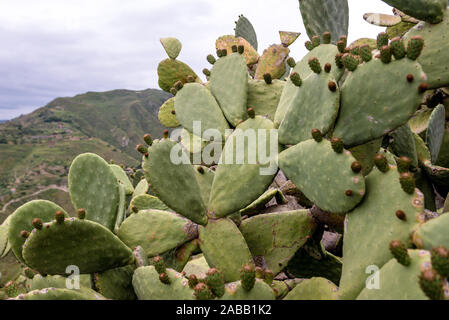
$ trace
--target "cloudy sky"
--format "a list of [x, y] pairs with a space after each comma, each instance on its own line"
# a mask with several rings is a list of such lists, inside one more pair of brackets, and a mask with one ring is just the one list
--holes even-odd
[[[0, 119], [8, 119], [28, 113], [60, 96], [71, 96], [89, 91], [104, 91], [116, 89], [129, 89], [138, 90], [157, 87], [157, 64], [167, 56], [159, 42], [160, 37], [174, 36], [181, 40], [183, 47], [179, 59], [187, 63], [200, 75], [203, 68], [208, 66], [205, 57], [215, 51], [215, 39], [220, 35], [233, 34], [234, 22], [241, 13], [250, 19], [257, 32], [260, 52], [271, 44], [280, 42], [277, 30], [299, 31], [303, 34], [296, 43], [290, 47], [292, 56], [299, 60], [305, 53], [304, 42], [307, 38], [300, 15], [298, 0], [228, 0], [224, 1], [208, 0], [166, 0], [162, 1], [146, 0], [0, 0]], [[350, 41], [366, 36], [375, 37], [382, 29], [365, 23], [362, 17], [365, 12], [391, 13], [391, 8], [379, 0], [349, 0], [350, 12]]]

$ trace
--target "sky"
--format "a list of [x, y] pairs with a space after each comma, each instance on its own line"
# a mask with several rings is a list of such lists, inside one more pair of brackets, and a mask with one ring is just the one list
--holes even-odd
[[[299, 10], [298, 0], [228, 0], [224, 1], [208, 0], [166, 0], [162, 1], [146, 0], [0, 0], [0, 119], [10, 119], [30, 112], [45, 105], [56, 97], [71, 96], [89, 91], [105, 91], [117, 89], [140, 90], [150, 88], [159, 88], [157, 82], [157, 64], [167, 57], [159, 41], [160, 37], [176, 37], [184, 44], [178, 59], [188, 64], [202, 77], [201, 69], [211, 66], [206, 61], [207, 54], [215, 52], [215, 41], [219, 36], [234, 33], [234, 22], [241, 13], [250, 19], [257, 33], [260, 53], [271, 44], [280, 43], [278, 30], [302, 32], [300, 37], [291, 47], [291, 56], [298, 60], [307, 53], [304, 44], [307, 38]], [[379, 0], [349, 0], [350, 14], [349, 41], [368, 36], [374, 38], [383, 29], [366, 23], [363, 19], [363, 14], [368, 12], [391, 13], [392, 8]]]

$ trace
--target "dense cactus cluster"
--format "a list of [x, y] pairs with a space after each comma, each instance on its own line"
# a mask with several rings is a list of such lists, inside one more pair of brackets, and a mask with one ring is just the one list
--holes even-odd
[[[405, 299], [449, 299], [449, 200], [443, 201], [449, 190], [449, 131], [447, 121], [449, 104], [449, 41], [449, 12], [447, 0], [384, 1], [395, 6], [395, 16], [367, 14], [364, 19], [374, 24], [391, 27], [404, 22], [417, 25], [406, 33], [392, 37], [390, 32], [381, 32], [376, 39], [362, 39], [348, 44], [348, 8], [346, 0], [300, 0], [300, 9], [310, 40], [304, 43], [309, 51], [300, 61], [291, 57], [289, 46], [299, 37], [299, 33], [280, 31], [280, 44], [272, 45], [259, 56], [256, 32], [247, 18], [239, 15], [234, 34], [219, 37], [216, 42], [216, 55], [206, 56], [212, 68], [203, 70], [206, 83], [188, 66], [177, 59], [183, 45], [176, 38], [162, 38], [161, 42], [169, 57], [160, 63], [158, 69], [160, 88], [174, 95], [160, 107], [159, 119], [166, 127], [181, 130], [165, 131], [161, 140], [145, 135], [136, 150], [142, 154], [142, 168], [129, 175], [119, 166], [108, 163], [93, 153], [83, 154], [74, 159], [69, 172], [69, 189], [76, 217], [50, 201], [36, 200], [19, 207], [0, 227], [0, 254], [5, 257], [10, 250], [25, 268], [1, 288], [0, 297], [20, 299], [141, 299], [208, 300]], [[258, 132], [238, 159], [234, 159], [242, 132]], [[71, 266], [80, 273], [77, 288], [68, 288]], [[275, 152], [263, 154], [267, 146]]]

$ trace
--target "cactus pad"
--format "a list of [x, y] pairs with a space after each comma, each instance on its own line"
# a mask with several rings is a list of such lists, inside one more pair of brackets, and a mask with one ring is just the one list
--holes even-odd
[[288, 48], [282, 45], [271, 45], [269, 48], [265, 49], [261, 57], [260, 57], [254, 78], [260, 80], [264, 79], [264, 74], [270, 74], [273, 79], [280, 79], [285, 73], [285, 61], [287, 58], [290, 51]]
[[158, 118], [162, 125], [163, 125], [168, 128], [175, 128], [181, 125], [176, 117], [175, 110], [174, 105], [175, 107], [175, 98], [173, 97], [164, 102], [164, 103], [160, 108], [158, 114]]
[[300, 35], [300, 33], [296, 32], [279, 31], [280, 38], [282, 45], [286, 46], [287, 47], [294, 43], [296, 40]]
[[167, 37], [169, 38], [161, 38], [160, 41], [164, 48], [168, 56], [172, 59], [176, 59], [178, 56], [182, 48], [182, 46], [181, 42], [177, 39], [172, 37]]
[[273, 80], [271, 84], [266, 84], [264, 80], [254, 80], [250, 79], [248, 89], [248, 96], [247, 105], [255, 110], [255, 115], [266, 116], [273, 121], [280, 99], [285, 83], [285, 81], [277, 80]]
[[444, 12], [449, 3], [445, 0], [412, 0], [414, 1], [406, 0], [381, 0], [384, 2], [408, 15], [421, 20], [427, 21], [433, 24], [437, 24], [442, 21]]
[[253, 289], [249, 291], [244, 290], [240, 281], [228, 283], [225, 286], [225, 294], [218, 300], [275, 300], [274, 292], [270, 286], [260, 279], [256, 279]]
[[413, 243], [419, 248], [423, 248], [427, 250], [440, 246], [449, 247], [449, 240], [447, 236], [447, 231], [449, 227], [449, 214], [444, 214], [423, 224], [414, 232], [413, 237]]
[[226, 35], [221, 37], [216, 40], [216, 49], [226, 50], [229, 55], [232, 51], [232, 46], [243, 46], [244, 48], [243, 56], [247, 65], [251, 65], [256, 64], [259, 58], [259, 55], [256, 50], [244, 37], [239, 37], [230, 35]]
[[248, 41], [254, 49], [255, 50], [257, 51], [258, 47], [257, 35], [251, 23], [245, 16], [241, 15], [240, 15], [238, 20], [236, 21], [235, 32], [235, 36], [237, 37], [241, 37]]
[[181, 81], [182, 83], [186, 83], [189, 76], [193, 77], [197, 83], [201, 81], [194, 71], [190, 67], [184, 63], [180, 61], [171, 59], [166, 59], [159, 63], [158, 70], [157, 70], [159, 78], [158, 83], [161, 89], [167, 92], [170, 92], [170, 89], [174, 86], [177, 81]]
[[330, 281], [324, 278], [315, 277], [313, 278], [304, 280], [285, 296], [284, 300], [338, 300], [338, 287]]
[[138, 211], [151, 209], [169, 211], [170, 209], [160, 200], [157, 197], [146, 194], [142, 195], [136, 196], [136, 197], [132, 199], [130, 204], [130, 208], [136, 207]]

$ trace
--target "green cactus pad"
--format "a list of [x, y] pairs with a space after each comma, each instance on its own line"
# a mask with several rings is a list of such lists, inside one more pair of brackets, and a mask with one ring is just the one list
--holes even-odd
[[[316, 129], [320, 130], [322, 134], [326, 134], [332, 127], [337, 117], [340, 106], [340, 92], [336, 80], [330, 75], [322, 71], [320, 74], [311, 73], [308, 78], [304, 79], [296, 94], [287, 110], [279, 128], [279, 142], [285, 145], [293, 145], [306, 140], [310, 139], [312, 129]], [[336, 86], [336, 91], [331, 91], [328, 87], [331, 82]], [[321, 99], [315, 99], [318, 95]]]
[[[147, 179], [150, 184], [152, 189], [162, 201], [172, 209], [198, 224], [204, 224], [207, 222], [206, 209], [201, 196], [201, 191], [195, 176], [195, 170], [191, 164], [174, 164], [171, 159], [171, 151], [178, 144], [168, 139], [159, 141], [155, 141], [152, 146], [148, 149], [149, 157], [144, 159], [143, 166]], [[188, 157], [187, 153], [182, 149], [180, 150], [182, 158]]]
[[[29, 291], [40, 290], [47, 288], [62, 288], [66, 289], [68, 281], [71, 285], [74, 280], [61, 276], [57, 275], [51, 276], [43, 276], [37, 273], [29, 282], [30, 288], [29, 286]], [[80, 290], [90, 289], [92, 287], [91, 274], [79, 274], [79, 280]]]
[[8, 237], [9, 229], [9, 225], [12, 215], [11, 215], [6, 218], [6, 219], [0, 226], [0, 258], [6, 255], [9, 251], [11, 247], [9, 243]]
[[133, 193], [132, 198], [133, 199], [141, 195], [146, 195], [149, 189], [148, 181], [147, 183], [146, 179], [142, 179], [136, 186]]
[[440, 186], [449, 186], [449, 169], [431, 164], [431, 162], [427, 160], [423, 163], [423, 167], [426, 173], [426, 174], [433, 183]]
[[428, 126], [426, 134], [426, 144], [428, 145], [431, 156], [432, 163], [436, 162], [438, 158], [442, 144], [445, 131], [446, 124], [445, 119], [445, 109], [444, 105], [440, 105], [434, 109], [429, 120]]
[[164, 48], [168, 56], [172, 59], [176, 59], [178, 56], [182, 48], [182, 44], [181, 43], [178, 39], [172, 37], [168, 37], [166, 38], [161, 38], [160, 41]]
[[70, 218], [61, 223], [54, 221], [44, 224], [42, 230], [33, 230], [23, 246], [23, 256], [26, 263], [29, 267], [42, 273], [53, 275], [58, 274], [66, 274], [66, 268], [70, 265], [76, 265], [82, 274], [86, 273], [99, 272], [126, 265], [133, 261], [132, 251], [112, 233], [102, 225], [92, 221]]
[[260, 197], [251, 203], [251, 204], [244, 208], [239, 211], [240, 215], [252, 215], [257, 213], [265, 209], [267, 204], [274, 198], [279, 198], [284, 200], [285, 201], [284, 195], [282, 193], [279, 189], [268, 189], [267, 191], [263, 193]]
[[297, 210], [299, 211], [284, 212], [268, 214], [263, 214], [241, 221], [240, 230], [244, 237], [253, 256], [256, 260], [263, 259], [266, 265], [274, 274], [278, 274], [288, 263], [298, 249], [305, 243], [315, 230], [316, 226], [309, 215], [307, 210]]
[[254, 300], [252, 301], [259, 300], [274, 300], [275, 298], [274, 292], [270, 286], [260, 279], [256, 279], [254, 287], [249, 291], [244, 290], [240, 281], [233, 282], [225, 284], [225, 294], [217, 300]]
[[444, 130], [443, 138], [442, 143], [439, 154], [437, 159], [438, 160], [434, 163], [439, 166], [448, 168], [449, 166], [449, 128], [446, 126]]
[[335, 284], [328, 280], [324, 278], [314, 277], [315, 278], [308, 279], [304, 281], [299, 284], [291, 291], [287, 295], [283, 300], [338, 300], [338, 288]]
[[100, 223], [111, 230], [114, 228], [117, 216], [117, 212], [120, 199], [119, 186], [116, 176], [108, 163], [96, 154], [90, 153], [86, 153], [78, 156], [73, 160], [69, 171], [68, 180], [70, 196], [75, 209], [82, 208], [86, 210], [86, 219]]
[[114, 164], [109, 165], [117, 179], [120, 184], [124, 187], [125, 193], [126, 195], [130, 195], [134, 193], [134, 188], [132, 184], [124, 170], [119, 166]]
[[410, 127], [412, 131], [413, 132], [419, 135], [425, 135], [430, 117], [433, 111], [433, 109], [423, 108], [419, 110], [414, 114], [414, 115], [409, 121]]
[[238, 53], [232, 53], [232, 54], [219, 59], [212, 67], [210, 81], [210, 89], [220, 106], [227, 120], [235, 127], [239, 121], [247, 118], [247, 105], [248, 77], [249, 77], [246, 64], [244, 58]]
[[367, 143], [349, 149], [349, 150], [356, 160], [362, 164], [362, 173], [365, 177], [370, 173], [374, 165], [374, 158], [377, 153], [381, 147], [382, 143], [382, 139], [377, 139]]
[[416, 25], [417, 24], [403, 21], [398, 24], [393, 26], [391, 26], [386, 29], [386, 33], [387, 33], [390, 40], [395, 38], [396, 37], [401, 37], [401, 38], [411, 29], [416, 26]]
[[[422, 194], [416, 189], [411, 195], [404, 192], [399, 181], [399, 173], [393, 166], [385, 173], [380, 172], [376, 167], [366, 179], [366, 185], [367, 193], [363, 202], [353, 211], [346, 216], [343, 252], [344, 259], [340, 289], [343, 299], [354, 299], [363, 289], [367, 275], [365, 271], [368, 266], [373, 265], [380, 267], [389, 261], [392, 257], [389, 248], [389, 243], [393, 240], [398, 240], [407, 243], [411, 232], [423, 219], [424, 201]], [[406, 215], [406, 220], [400, 220], [396, 215], [397, 210], [402, 210]]]
[[161, 255], [168, 269], [169, 268], [181, 272], [187, 264], [193, 253], [197, 251], [199, 247], [198, 238], [188, 242], [174, 249], [170, 250], [166, 252]]
[[442, 21], [444, 13], [448, 4], [447, 0], [412, 0], [414, 1], [406, 0], [381, 0], [384, 2], [395, 8], [396, 8], [408, 15], [421, 20], [427, 21], [433, 24], [437, 24]]
[[189, 66], [179, 60], [167, 59], [159, 63], [158, 70], [157, 70], [159, 78], [158, 83], [161, 89], [167, 92], [170, 92], [170, 89], [174, 86], [177, 81], [181, 81], [183, 84], [187, 82], [187, 77], [192, 76], [196, 82], [201, 82], [201, 80]]
[[151, 209], [169, 211], [171, 210], [159, 199], [157, 197], [146, 194], [144, 194], [136, 197], [131, 200], [130, 207], [131, 209], [134, 205], [136, 207], [138, 211]]
[[133, 289], [132, 282], [133, 275], [134, 271], [134, 267], [130, 265], [127, 266], [113, 269], [105, 271], [101, 273], [95, 273], [93, 277], [94, 279], [94, 285], [97, 291], [105, 297], [109, 299], [118, 300], [135, 300], [136, 296]]
[[235, 32], [235, 36], [237, 37], [241, 37], [248, 41], [257, 52], [258, 46], [257, 35], [251, 23], [247, 18], [242, 15], [240, 15], [238, 20], [236, 21]]
[[411, 260], [411, 264], [408, 266], [404, 266], [397, 262], [396, 259], [392, 259], [383, 266], [378, 273], [379, 285], [379, 289], [370, 289], [364, 288], [357, 298], [357, 300], [428, 300], [428, 299], [420, 288], [418, 278], [422, 270], [424, 270], [430, 266], [430, 252], [419, 250], [408, 250]]
[[77, 290], [58, 288], [44, 288], [46, 289], [36, 290], [17, 296], [14, 300], [108, 300], [100, 294], [90, 289], [85, 291], [83, 290]]
[[[373, 60], [358, 67], [346, 80], [341, 89], [342, 96], [340, 114], [334, 130], [334, 136], [341, 138], [346, 146], [354, 146], [365, 143], [378, 138], [404, 124], [414, 113], [421, 103], [422, 95], [417, 89], [426, 78], [421, 66], [417, 63], [406, 58], [386, 64], [379, 60]], [[413, 83], [407, 82], [407, 75], [413, 75], [414, 79]], [[380, 78], [384, 77], [385, 81], [379, 82]], [[392, 89], [385, 92], [384, 87]], [[398, 92], [407, 92], [407, 94], [398, 94]]]
[[186, 273], [186, 277], [188, 277], [193, 274], [194, 275], [198, 278], [205, 278], [207, 272], [210, 268], [203, 254], [201, 254], [194, 257], [187, 263], [183, 269], [183, 273], [184, 271]]
[[272, 79], [280, 79], [285, 73], [285, 62], [290, 52], [288, 48], [282, 45], [272, 45], [265, 50], [259, 60], [254, 79], [263, 80], [265, 74], [270, 74]]
[[253, 65], [258, 62], [259, 56], [256, 50], [247, 40], [242, 37], [236, 37], [232, 35], [226, 35], [221, 37], [216, 40], [216, 49], [226, 50], [229, 55], [232, 51], [232, 46], [243, 46], [244, 48], [243, 56], [245, 59], [245, 61], [248, 66]]
[[401, 126], [391, 133], [391, 137], [394, 139], [390, 146], [391, 150], [396, 156], [400, 157], [404, 156], [409, 158], [412, 162], [412, 166], [416, 168], [418, 167], [418, 159], [417, 155], [415, 139], [413, 133], [410, 128], [408, 123]]
[[256, 80], [250, 79], [248, 89], [248, 96], [247, 105], [254, 109], [256, 115], [265, 116], [273, 121], [280, 99], [285, 83], [285, 81], [277, 80], [273, 80], [269, 86], [264, 80]]
[[173, 97], [165, 101], [162, 105], [159, 110], [158, 114], [158, 118], [161, 124], [166, 127], [169, 128], [175, 128], [179, 126], [180, 126], [180, 124], [176, 116], [176, 114], [174, 114], [175, 110], [175, 98]]
[[427, 222], [423, 224], [414, 232], [413, 237], [413, 242], [418, 248], [422, 248], [428, 250], [439, 246], [443, 246], [449, 249], [449, 240], [447, 236], [448, 232], [447, 231], [449, 227], [449, 214], [444, 214]]
[[164, 252], [170, 250], [198, 236], [197, 225], [186, 219], [172, 212], [157, 210], [143, 210], [127, 218], [122, 224], [117, 234], [122, 241], [130, 247], [141, 246], [149, 256], [155, 256]]
[[301, 14], [307, 33], [311, 40], [313, 36], [322, 34], [325, 32], [330, 32], [332, 36], [332, 42], [335, 43], [338, 41], [339, 37], [348, 34], [349, 18], [349, 9], [347, 0], [299, 0]]
[[35, 218], [39, 218], [46, 222], [52, 221], [55, 217], [55, 213], [58, 211], [63, 211], [66, 217], [69, 215], [59, 206], [47, 200], [33, 200], [19, 207], [12, 215], [9, 222], [8, 241], [11, 245], [11, 248], [15, 255], [21, 262], [25, 262], [22, 255], [22, 246], [25, 242], [25, 239], [20, 234], [22, 230], [30, 232], [34, 229], [31, 221]]
[[200, 187], [201, 193], [204, 203], [208, 203], [210, 196], [210, 194], [215, 176], [215, 171], [212, 170], [206, 167], [201, 166], [197, 166], [195, 173], [197, 181]]
[[191, 132], [194, 132], [194, 121], [201, 121], [201, 135], [205, 131], [212, 128], [217, 130], [221, 133], [223, 138], [225, 135], [225, 130], [230, 128], [217, 102], [211, 92], [202, 85], [195, 83], [186, 84], [183, 88], [177, 95], [175, 101], [175, 109], [177, 118], [184, 128]]
[[[428, 78], [427, 82], [428, 82], [430, 88], [439, 88], [449, 85], [449, 70], [448, 66], [449, 58], [449, 41], [447, 41], [449, 34], [449, 10], [446, 10], [444, 14], [444, 19], [441, 23], [437, 24], [421, 23], [412, 29], [404, 36], [406, 41], [415, 36], [420, 36], [424, 38], [425, 44], [424, 48], [420, 56], [417, 60], [421, 65]], [[441, 1], [445, 2], [445, 0], [436, 0]]]
[[188, 286], [188, 280], [179, 273], [171, 269], [166, 270], [168, 276], [170, 280], [170, 284], [165, 284], [160, 281], [158, 272], [155, 270], [154, 266], [147, 266], [145, 267], [141, 267], [135, 270], [132, 282], [135, 292], [139, 300], [195, 300], [194, 291]]
[[217, 268], [223, 273], [226, 282], [237, 281], [240, 277], [240, 269], [246, 264], [252, 264], [252, 259], [251, 254], [249, 249], [242, 234], [235, 224], [230, 220], [226, 218], [215, 220], [210, 219], [205, 227], [199, 227], [199, 235], [200, 247], [207, 261], [209, 266]]
[[[282, 152], [279, 156], [279, 165], [281, 169], [292, 182], [304, 193], [306, 197], [312, 201], [321, 209], [335, 213], [346, 213], [355, 207], [362, 199], [365, 193], [365, 180], [362, 174], [353, 172], [351, 168], [352, 163], [356, 161], [349, 151], [345, 151], [341, 153], [334, 152], [329, 141], [325, 140], [319, 143], [314, 140], [307, 140]], [[345, 194], [348, 190], [352, 191], [350, 196]], [[329, 191], [322, 193], [323, 187]]]
[[[272, 137], [274, 136], [274, 124], [268, 119], [257, 116], [253, 119], [249, 119], [238, 126], [234, 132], [227, 140], [223, 151], [220, 160], [212, 187], [209, 204], [209, 215], [213, 217], [219, 218], [236, 212], [250, 204], [266, 191], [268, 187], [272, 182], [277, 171], [277, 166], [273, 168], [277, 154], [268, 154], [278, 150], [270, 151]], [[262, 156], [268, 159], [262, 159], [259, 150], [259, 145], [266, 145], [266, 153]], [[247, 133], [252, 134], [255, 139], [248, 139], [244, 138]], [[243, 161], [239, 164], [237, 158], [238, 155], [243, 155]], [[265, 137], [260, 136], [262, 132], [265, 132]], [[258, 138], [265, 138], [265, 142]], [[276, 139], [276, 148], [279, 150]], [[252, 188], [247, 188], [249, 183]], [[245, 144], [245, 148], [239, 148]], [[269, 164], [264, 160], [270, 160]], [[243, 141], [249, 140], [249, 143]], [[234, 187], [229, 188], [230, 185]]]
[[[323, 66], [329, 63], [332, 66], [329, 75], [337, 80], [339, 80], [343, 74], [344, 70], [337, 67], [335, 60], [335, 55], [339, 52], [337, 46], [329, 44], [322, 44], [311, 51], [302, 59], [295, 66], [292, 71], [298, 73], [302, 79], [308, 78], [313, 72], [310, 68], [308, 62], [310, 58], [315, 57], [317, 58]], [[275, 123], [280, 124], [284, 118], [286, 113], [299, 90], [298, 87], [293, 84], [290, 78], [288, 78], [285, 84], [276, 112], [274, 120]]]
[[294, 43], [300, 35], [302, 33], [295, 32], [279, 31], [280, 38], [282, 45], [283, 45], [287, 47]]

